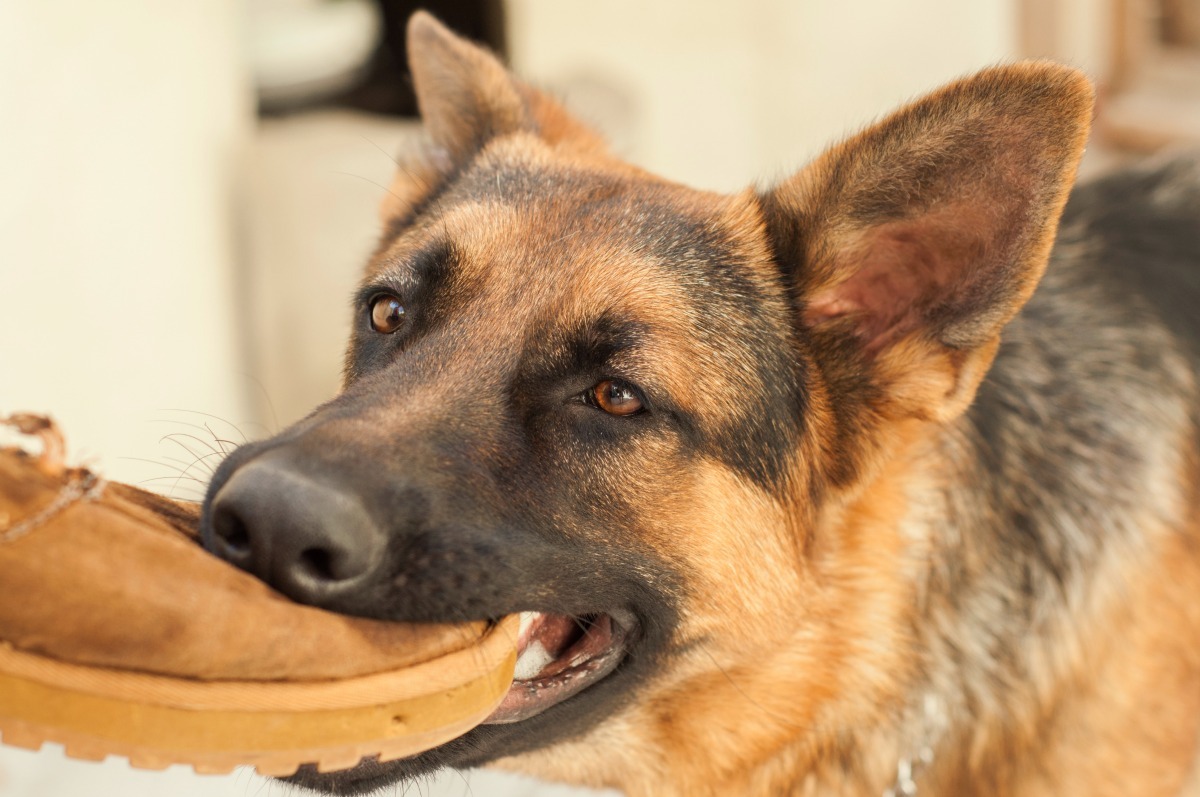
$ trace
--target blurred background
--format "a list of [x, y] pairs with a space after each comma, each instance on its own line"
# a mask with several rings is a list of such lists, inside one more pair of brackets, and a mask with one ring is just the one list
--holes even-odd
[[[420, 5], [502, 54], [518, 71], [606, 133], [620, 154], [654, 172], [704, 188], [728, 190], [785, 176], [834, 140], [921, 92], [982, 66], [1019, 57], [1046, 56], [1080, 66], [1095, 78], [1102, 94], [1096, 130], [1083, 170], [1091, 174], [1160, 148], [1200, 141], [1200, 0], [738, 0], [606, 0], [486, 0], [414, 3], [383, 0], [9, 0], [0, 4], [0, 413], [31, 409], [52, 413], [64, 425], [75, 460], [175, 497], [198, 498], [214, 465], [237, 443], [278, 430], [337, 392], [351, 289], [377, 234], [377, 209], [394, 167], [392, 158], [419, 130], [404, 65], [403, 26], [409, 12]], [[224, 777], [132, 772], [120, 761], [100, 765], [67, 761], [51, 746], [39, 753], [0, 748], [0, 797], [103, 795], [278, 795], [289, 789], [243, 772]], [[422, 795], [575, 795], [584, 793], [487, 772], [422, 783]]]

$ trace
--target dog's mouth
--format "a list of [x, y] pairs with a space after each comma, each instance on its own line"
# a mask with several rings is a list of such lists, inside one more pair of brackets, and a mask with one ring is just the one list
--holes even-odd
[[619, 612], [576, 616], [522, 611], [517, 649], [518, 656], [512, 685], [501, 703], [483, 724], [515, 723], [536, 715], [584, 690], [616, 669], [625, 656], [635, 623], [632, 614]]
[[[595, 714], [598, 705], [612, 708], [614, 694], [626, 695], [614, 681], [633, 674], [647, 660], [642, 652], [647, 643], [646, 626], [632, 611], [617, 609], [601, 613], [573, 615], [522, 611], [517, 640], [518, 658], [512, 684], [500, 704], [483, 723], [463, 736], [410, 758], [384, 762], [368, 758], [349, 770], [319, 774], [314, 767], [304, 767], [288, 781], [307, 788], [337, 794], [364, 794], [394, 783], [419, 777], [443, 768], [479, 766], [497, 758], [530, 750], [557, 739], [557, 731], [577, 729], [581, 719]], [[588, 696], [607, 691], [607, 699], [596, 694], [599, 704]], [[582, 705], [582, 713], [572, 710], [575, 703]]]

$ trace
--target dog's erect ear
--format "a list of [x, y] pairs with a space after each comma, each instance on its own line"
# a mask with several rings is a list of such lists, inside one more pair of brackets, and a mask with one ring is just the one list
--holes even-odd
[[534, 124], [518, 83], [491, 53], [454, 34], [427, 12], [419, 11], [410, 16], [407, 31], [407, 47], [420, 113], [430, 137], [457, 162], [469, 156], [494, 136], [532, 129]]
[[420, 113], [431, 138], [456, 164], [466, 160], [492, 138], [515, 132], [533, 132], [547, 143], [595, 153], [603, 152], [605, 147], [599, 136], [573, 118], [553, 100], [514, 77], [492, 53], [456, 35], [427, 12], [417, 11], [410, 18], [407, 31], [407, 47]]
[[1085, 144], [1092, 109], [1092, 87], [1078, 71], [1040, 61], [990, 69], [929, 95], [825, 153], [801, 172], [760, 196], [769, 236], [794, 289], [802, 323], [816, 339], [817, 352], [832, 352], [827, 370], [857, 370], [858, 376], [840, 375], [859, 383], [865, 368], [886, 413], [945, 420], [964, 411], [993, 358], [1001, 330], [1032, 294], [1045, 268], [1059, 217]]
[[492, 139], [515, 133], [532, 133], [545, 143], [564, 150], [607, 158], [605, 144], [596, 134], [570, 116], [558, 103], [512, 76], [491, 52], [454, 34], [427, 12], [418, 11], [408, 19], [407, 48], [419, 109], [432, 147], [409, 147], [400, 154], [401, 168], [382, 203], [381, 214], [386, 227], [393, 232], [407, 224], [420, 202], [466, 164]]

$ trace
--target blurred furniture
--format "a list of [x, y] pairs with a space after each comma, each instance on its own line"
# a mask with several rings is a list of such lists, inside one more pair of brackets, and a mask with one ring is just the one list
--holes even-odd
[[1200, 0], [1115, 0], [1114, 9], [1113, 60], [1106, 106], [1100, 120], [1100, 131], [1113, 145], [1139, 152], [1149, 152], [1174, 144], [1200, 144]]
[[1170, 146], [1200, 145], [1200, 0], [1102, 0], [1094, 3], [1077, 0], [1021, 0], [1018, 7], [1021, 48], [1025, 55], [1053, 58], [1082, 66], [1093, 74], [1100, 90], [1095, 133], [1096, 142], [1115, 156], [1149, 153]]

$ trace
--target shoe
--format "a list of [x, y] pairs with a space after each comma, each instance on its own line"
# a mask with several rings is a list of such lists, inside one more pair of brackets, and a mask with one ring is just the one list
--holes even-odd
[[0, 421], [43, 440], [39, 457], [16, 448], [0, 449], [0, 741], [36, 750], [46, 740], [64, 745], [68, 757], [97, 760], [111, 754], [127, 757], [134, 767], [157, 769], [183, 762], [202, 772], [225, 773], [240, 765], [252, 765], [263, 775], [285, 776], [307, 763], [323, 772], [351, 767], [370, 756], [386, 761], [413, 755], [459, 736], [485, 719], [509, 690], [516, 656], [517, 619], [455, 625], [400, 624], [348, 617], [294, 603], [251, 576], [210, 555], [195, 542], [199, 506], [176, 502], [63, 465], [63, 438], [49, 419], [24, 414]]

